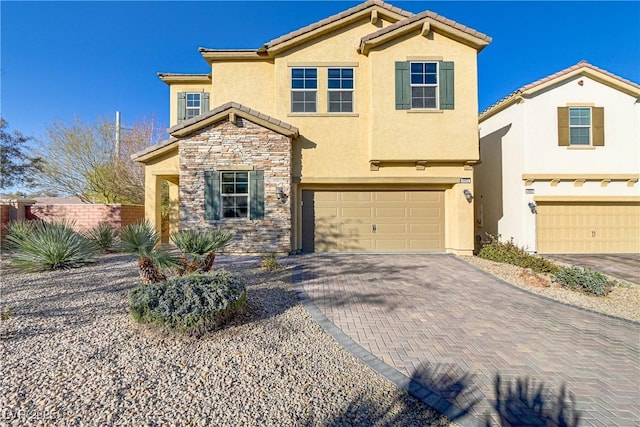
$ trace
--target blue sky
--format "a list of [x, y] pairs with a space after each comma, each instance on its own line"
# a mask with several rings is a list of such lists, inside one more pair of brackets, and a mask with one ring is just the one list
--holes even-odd
[[[168, 87], [157, 78], [156, 72], [207, 73], [209, 69], [196, 48], [255, 48], [274, 38], [358, 4], [340, 1], [254, 2], [234, 1], [161, 2], [155, 1], [131, 2], [38, 2], [1, 0], [0, 5], [1, 22], [0, 87], [0, 113], [13, 129], [40, 139], [47, 125], [58, 119], [69, 121], [76, 117], [90, 122], [99, 117], [114, 118], [116, 109], [120, 111], [125, 125], [153, 116], [163, 125], [168, 124]], [[553, 1], [525, 2], [390, 1], [394, 5], [413, 12], [431, 10], [491, 36], [494, 41], [479, 54], [479, 106], [483, 109], [519, 87], [575, 64], [582, 59], [630, 80], [640, 83], [640, 2]]]

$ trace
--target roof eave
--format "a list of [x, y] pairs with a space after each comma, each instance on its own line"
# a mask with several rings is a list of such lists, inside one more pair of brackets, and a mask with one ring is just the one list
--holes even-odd
[[166, 73], [157, 73], [159, 79], [168, 85], [176, 83], [197, 83], [206, 84], [211, 83], [211, 74], [188, 74]]

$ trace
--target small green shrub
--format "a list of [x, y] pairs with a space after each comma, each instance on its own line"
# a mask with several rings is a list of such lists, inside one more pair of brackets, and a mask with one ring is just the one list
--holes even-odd
[[12, 309], [10, 308], [5, 310], [0, 311], [0, 320], [5, 321], [7, 320], [14, 314]]
[[23, 240], [26, 236], [33, 232], [34, 228], [35, 221], [31, 221], [22, 219], [24, 220], [15, 220], [10, 222], [7, 227], [6, 235], [4, 245], [6, 249], [11, 250], [16, 248], [16, 242]]
[[490, 242], [482, 247], [478, 254], [479, 257], [493, 261], [510, 264], [525, 268], [528, 268], [540, 273], [552, 273], [558, 270], [559, 267], [552, 262], [544, 258], [527, 253], [524, 249], [517, 247], [512, 240], [505, 242], [500, 241], [498, 237], [490, 236]]
[[96, 250], [106, 252], [115, 250], [118, 239], [118, 230], [108, 223], [101, 222], [85, 233], [85, 237], [92, 243]]
[[227, 245], [228, 245], [234, 234], [233, 232], [225, 232], [217, 228], [212, 228], [205, 230], [199, 230], [189, 229], [179, 231], [171, 235], [171, 240], [181, 252], [182, 256], [180, 262], [181, 266], [178, 270], [178, 275], [185, 275], [195, 273], [202, 273], [210, 271], [213, 267], [215, 259], [215, 252]]
[[171, 268], [178, 265], [177, 260], [168, 252], [159, 248], [160, 237], [151, 223], [147, 219], [139, 222], [131, 224], [123, 228], [120, 233], [120, 238], [121, 242], [118, 248], [127, 253], [131, 253], [139, 257], [138, 264], [140, 277], [143, 283], [157, 283], [165, 281], [167, 276], [160, 270], [164, 268]]
[[14, 231], [5, 237], [12, 249], [8, 255], [13, 267], [21, 271], [30, 272], [74, 268], [93, 262], [94, 248], [86, 238], [73, 230], [73, 222], [65, 221], [48, 223], [41, 221], [32, 221], [31, 230], [24, 233]]
[[263, 255], [261, 259], [261, 267], [265, 270], [269, 272], [272, 272], [277, 270], [281, 268], [281, 267], [276, 258], [274, 253], [272, 253], [268, 255]]
[[597, 296], [606, 296], [617, 283], [616, 281], [610, 279], [605, 275], [599, 272], [589, 268], [585, 269], [578, 267], [563, 267], [553, 273], [553, 281], [563, 287]]
[[139, 286], [129, 292], [129, 306], [131, 314], [135, 321], [142, 323], [151, 323], [163, 326], [170, 330], [189, 333], [197, 333], [218, 326], [239, 309], [246, 300], [246, 289], [244, 283], [237, 277], [222, 268], [210, 273], [175, 277], [163, 282]]

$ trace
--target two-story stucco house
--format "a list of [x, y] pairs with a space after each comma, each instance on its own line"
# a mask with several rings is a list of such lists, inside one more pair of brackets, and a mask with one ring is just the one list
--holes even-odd
[[583, 61], [571, 67], [523, 87], [504, 98], [479, 115], [481, 163], [475, 167], [476, 234], [479, 238], [485, 233], [500, 235], [505, 240], [513, 238], [515, 243], [529, 251], [543, 253], [640, 253], [640, 187], [638, 183], [640, 168], [640, 86]]
[[229, 251], [294, 253], [302, 251], [341, 252], [431, 251], [470, 254], [474, 247], [474, 213], [471, 197], [473, 166], [479, 159], [477, 121], [477, 55], [491, 40], [488, 36], [429, 11], [414, 14], [378, 0], [369, 1], [268, 42], [258, 49], [226, 50], [199, 48], [212, 71], [206, 74], [158, 74], [170, 89], [171, 138], [133, 156], [146, 165], [146, 210], [148, 219], [160, 228], [160, 184], [169, 181], [172, 204], [172, 228], [203, 228], [217, 226], [237, 232]]

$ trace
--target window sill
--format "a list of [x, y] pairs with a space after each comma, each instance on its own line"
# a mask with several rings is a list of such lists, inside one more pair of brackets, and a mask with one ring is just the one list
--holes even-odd
[[410, 110], [405, 110], [409, 113], [416, 113], [421, 114], [425, 113], [429, 114], [440, 113], [440, 114], [444, 112], [444, 110], [434, 109], [408, 109]]
[[567, 149], [570, 150], [594, 150], [597, 148], [591, 145], [586, 146], [580, 146], [576, 145], [574, 146], [568, 146]]
[[359, 117], [359, 113], [289, 113], [288, 112], [287, 117]]

